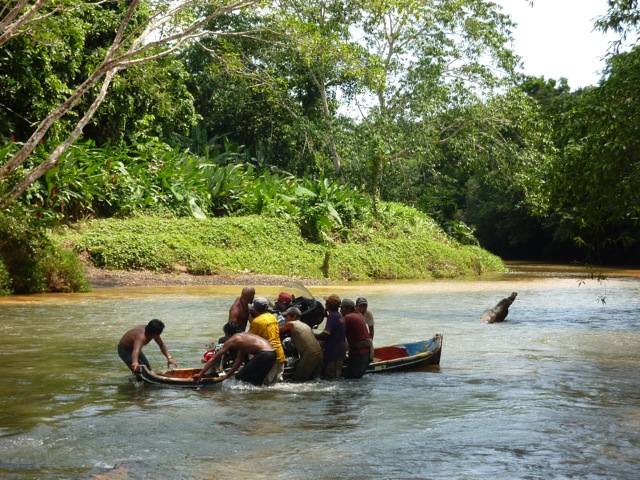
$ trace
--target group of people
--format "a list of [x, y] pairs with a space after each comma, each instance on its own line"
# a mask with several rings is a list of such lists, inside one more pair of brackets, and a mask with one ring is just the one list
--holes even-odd
[[[326, 321], [325, 328], [316, 334], [309, 325], [300, 320], [302, 313], [299, 308], [292, 306], [293, 296], [282, 291], [273, 305], [264, 297], [255, 297], [255, 287], [245, 287], [229, 309], [228, 321], [223, 328], [225, 336], [221, 347], [206, 362], [194, 378], [200, 379], [212, 368], [219, 365], [222, 358], [231, 352], [236, 355], [230, 370], [217, 374], [223, 380], [235, 375], [236, 380], [258, 385], [270, 385], [282, 380], [287, 359], [283, 350], [282, 338], [291, 337], [299, 357], [294, 365], [293, 380], [301, 382], [321, 378], [329, 380], [338, 378], [343, 375], [348, 378], [362, 378], [373, 357], [374, 320], [365, 297], [360, 297], [355, 301], [333, 294], [324, 298]], [[167, 358], [167, 365], [178, 366], [160, 337], [165, 325], [160, 320], [154, 319], [148, 325], [136, 327], [123, 335], [118, 347], [119, 356], [135, 374], [141, 363], [151, 368], [141, 349], [153, 339]]]

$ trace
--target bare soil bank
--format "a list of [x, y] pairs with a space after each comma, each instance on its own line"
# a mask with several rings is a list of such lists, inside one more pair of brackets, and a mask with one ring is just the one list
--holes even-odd
[[171, 273], [159, 273], [148, 271], [118, 271], [101, 269], [89, 265], [85, 265], [86, 278], [94, 289], [122, 287], [183, 286], [245, 285], [268, 286], [280, 286], [293, 281], [299, 281], [307, 285], [313, 285], [330, 283], [330, 280], [306, 279], [294, 278], [281, 275], [260, 275], [254, 274], [224, 275], [193, 275], [181, 272]]

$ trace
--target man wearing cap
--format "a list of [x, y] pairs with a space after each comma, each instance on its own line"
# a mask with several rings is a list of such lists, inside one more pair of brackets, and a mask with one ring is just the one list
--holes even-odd
[[281, 291], [274, 303], [276, 311], [277, 311], [276, 315], [278, 322], [279, 327], [284, 326], [285, 322], [285, 316], [284, 314], [288, 308], [290, 308], [294, 297], [290, 294]]
[[287, 333], [292, 336], [293, 342], [299, 355], [299, 359], [295, 365], [293, 376], [293, 381], [306, 381], [318, 378], [320, 376], [322, 364], [322, 349], [311, 328], [306, 324], [299, 320], [302, 311], [295, 307], [290, 307], [285, 313], [285, 325], [279, 329], [281, 335]]
[[323, 361], [322, 374], [323, 378], [329, 380], [341, 377], [343, 364], [346, 357], [346, 344], [344, 319], [339, 311], [341, 301], [338, 295], [333, 294], [324, 298], [327, 318], [324, 330], [320, 333], [315, 335], [318, 340], [323, 342]]
[[356, 311], [361, 314], [364, 318], [369, 331], [369, 336], [373, 341], [374, 335], [374, 318], [372, 312], [368, 308], [368, 303], [367, 299], [363, 297], [358, 297], [355, 303], [356, 307]]
[[228, 323], [236, 323], [240, 325], [244, 331], [250, 318], [250, 304], [253, 302], [255, 294], [255, 287], [247, 286], [242, 289], [241, 296], [236, 299], [229, 310]]
[[275, 316], [268, 311], [269, 303], [267, 299], [262, 297], [255, 297], [250, 310], [253, 318], [250, 323], [249, 332], [259, 336], [269, 341], [274, 348], [276, 355], [276, 362], [264, 380], [264, 385], [270, 385], [282, 380], [286, 359], [280, 338], [279, 331], [278, 322]]
[[373, 355], [373, 345], [364, 318], [360, 313], [356, 312], [355, 301], [348, 299], [343, 299], [341, 303], [340, 310], [344, 318], [346, 333], [346, 337], [349, 347], [349, 353], [345, 373], [345, 378], [360, 378], [364, 375]]

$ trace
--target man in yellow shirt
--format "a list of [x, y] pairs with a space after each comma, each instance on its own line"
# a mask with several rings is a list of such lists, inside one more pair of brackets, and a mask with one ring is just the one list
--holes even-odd
[[251, 306], [251, 313], [253, 318], [250, 322], [249, 333], [257, 335], [269, 341], [274, 348], [276, 355], [276, 362], [262, 384], [266, 385], [270, 385], [282, 380], [286, 359], [280, 338], [278, 321], [276, 317], [268, 311], [269, 303], [267, 299], [262, 297], [255, 297]]

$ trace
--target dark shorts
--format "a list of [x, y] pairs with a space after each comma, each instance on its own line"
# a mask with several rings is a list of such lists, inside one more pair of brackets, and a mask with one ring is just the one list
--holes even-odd
[[262, 385], [265, 378], [277, 360], [275, 351], [261, 350], [250, 359], [235, 376], [237, 380], [253, 384], [257, 386]]
[[343, 365], [343, 360], [333, 361], [327, 362], [323, 365], [322, 370], [322, 377], [326, 380], [333, 380], [338, 379], [341, 377]]
[[[133, 372], [132, 367], [132, 356], [133, 350], [119, 345], [118, 348], [118, 352], [119, 356], [123, 361]], [[150, 370], [152, 369], [145, 355], [140, 350], [139, 357], [139, 364], [143, 364]]]
[[370, 363], [370, 357], [369, 352], [362, 354], [351, 354], [348, 358], [345, 371], [345, 378], [360, 379], [365, 373], [367, 368]]

